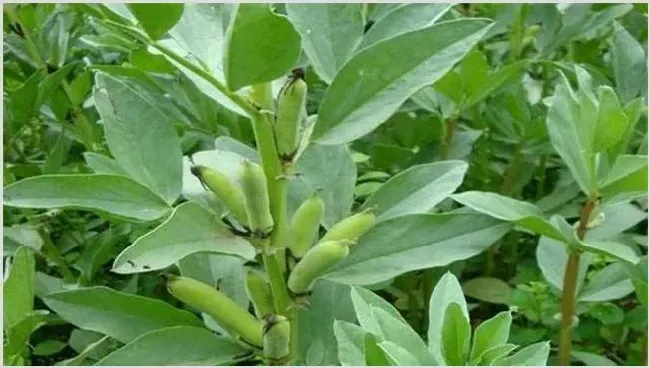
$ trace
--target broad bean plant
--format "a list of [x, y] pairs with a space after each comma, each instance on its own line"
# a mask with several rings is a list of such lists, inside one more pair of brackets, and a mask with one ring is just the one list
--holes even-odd
[[647, 365], [647, 126], [647, 8], [647, 4], [385, 4], [287, 4], [243, 3], [6, 4], [4, 8], [4, 289], [4, 365], [498, 365]]

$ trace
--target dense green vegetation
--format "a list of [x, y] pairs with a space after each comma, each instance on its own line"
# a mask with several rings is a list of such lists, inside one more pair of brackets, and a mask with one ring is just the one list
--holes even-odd
[[647, 365], [647, 4], [130, 4], [4, 4], [3, 153], [4, 365]]

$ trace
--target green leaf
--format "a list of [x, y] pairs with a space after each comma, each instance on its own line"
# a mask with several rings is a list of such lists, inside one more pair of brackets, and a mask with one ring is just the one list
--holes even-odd
[[475, 365], [481, 365], [485, 366], [490, 365], [494, 365], [494, 361], [495, 362], [503, 358], [508, 355], [511, 351], [515, 350], [518, 346], [513, 344], [505, 344], [501, 345], [495, 346], [485, 351], [480, 357], [479, 361], [470, 362], [470, 364]]
[[139, 238], [117, 256], [114, 262], [112, 272], [123, 274], [146, 272], [165, 268], [177, 262], [184, 257], [196, 252], [211, 252], [236, 255], [246, 259], [253, 259], [255, 255], [255, 249], [244, 239], [236, 236], [220, 224], [217, 218], [210, 212], [193, 202], [186, 202], [175, 208], [167, 220], [155, 229]]
[[646, 53], [643, 48], [635, 38], [621, 25], [615, 22], [614, 25], [614, 32], [610, 42], [611, 61], [613, 69], [617, 93], [620, 95], [623, 102], [627, 102], [640, 95], [645, 95], [647, 92], [647, 70]]
[[512, 317], [510, 311], [506, 311], [500, 313], [493, 317], [481, 323], [475, 330], [471, 349], [470, 360], [478, 359], [482, 357], [484, 353], [494, 348], [507, 343], [510, 333], [510, 329], [512, 321]]
[[607, 86], [601, 86], [599, 89], [599, 105], [598, 116], [594, 133], [595, 140], [594, 145], [594, 150], [599, 151], [606, 149], [616, 144], [623, 136], [627, 129], [629, 123], [626, 115], [618, 100], [616, 94], [612, 88]]
[[379, 342], [379, 346], [386, 355], [392, 362], [392, 365], [403, 366], [419, 366], [423, 364], [415, 357], [405, 349], [400, 346], [399, 345], [389, 341], [385, 341], [380, 343]]
[[182, 156], [179, 138], [168, 115], [141, 91], [133, 85], [102, 72], [97, 72], [95, 80], [96, 85], [93, 96], [97, 108], [104, 123], [107, 143], [117, 164], [133, 178], [159, 195], [169, 204], [173, 203], [180, 193], [182, 182]]
[[249, 351], [240, 345], [228, 339], [217, 336], [207, 329], [187, 326], [176, 326], [155, 330], [144, 334], [100, 360], [96, 365], [101, 366], [120, 366], [137, 365], [141, 366], [180, 365], [228, 365], [246, 358]]
[[131, 13], [134, 15], [140, 25], [152, 39], [157, 40], [163, 37], [179, 20], [183, 13], [184, 3], [131, 3], [126, 5]]
[[167, 327], [178, 326], [194, 326], [198, 327], [203, 324], [190, 312], [178, 309], [162, 301], [134, 295], [122, 293], [103, 286], [94, 287], [58, 292], [47, 295], [44, 300], [47, 306], [53, 310], [63, 319], [80, 328], [105, 334], [125, 343], [130, 342], [145, 333]]
[[468, 166], [464, 161], [443, 161], [413, 166], [393, 177], [368, 198], [362, 208], [372, 208], [379, 221], [383, 221], [404, 215], [429, 212], [439, 203], [445, 199], [459, 187], [467, 170]]
[[419, 365], [435, 365], [435, 361], [424, 342], [416, 332], [401, 317], [397, 318], [382, 308], [371, 306], [371, 317], [375, 322], [378, 328], [377, 335], [381, 338], [382, 342], [391, 342], [404, 349], [407, 354], [399, 354], [403, 357], [410, 354]]
[[33, 354], [39, 356], [47, 356], [56, 354], [63, 350], [67, 345], [66, 343], [58, 340], [49, 339], [38, 343], [35, 345], [32, 351]]
[[623, 201], [631, 197], [645, 195], [648, 191], [647, 187], [648, 183], [648, 166], [647, 168], [648, 157], [639, 155], [620, 155], [605, 178], [599, 183], [600, 193], [605, 197], [607, 202], [614, 203], [617, 201]]
[[[550, 238], [544, 237], [540, 237], [536, 251], [537, 263], [545, 279], [559, 291], [563, 290], [564, 278], [565, 271], [568, 260], [568, 250], [566, 243], [560, 242]], [[578, 274], [577, 279], [576, 296], [580, 292], [587, 270], [591, 264], [593, 259], [593, 255], [585, 251], [580, 257]]]
[[371, 334], [366, 334], [364, 343], [365, 351], [365, 366], [388, 366], [392, 363], [378, 344], [379, 343], [378, 338]]
[[[348, 216], [354, 200], [354, 186], [356, 179], [356, 167], [351, 157], [349, 149], [344, 145], [326, 146], [313, 144], [309, 146], [300, 157], [294, 169], [302, 175], [289, 183], [289, 187], [287, 211], [289, 216], [293, 214], [306, 198], [319, 188], [321, 190], [319, 194], [325, 203], [325, 210], [322, 221], [323, 226], [329, 228], [339, 221]], [[327, 166], [327, 170], [322, 169]]]
[[5, 302], [3, 312], [3, 326], [6, 331], [16, 324], [32, 313], [34, 306], [34, 286], [35, 260], [33, 250], [22, 245], [16, 252], [12, 259], [8, 274], [3, 284], [3, 298]]
[[[479, 86], [475, 86], [468, 94], [467, 98], [462, 105], [466, 108], [468, 108], [485, 99], [507, 83], [515, 80], [520, 76], [524, 68], [528, 63], [529, 62], [524, 60], [505, 66], [488, 74], [484, 83]], [[474, 76], [470, 74], [469, 78], [473, 78]]]
[[237, 5], [233, 12], [226, 36], [225, 47], [225, 55], [223, 61], [223, 67], [226, 83], [230, 90], [237, 90], [246, 86], [268, 82], [278, 78], [289, 72], [295, 65], [300, 55], [300, 37], [289, 20], [284, 16], [274, 13], [268, 4], [249, 4], [243, 3]]
[[441, 350], [444, 358], [447, 365], [455, 366], [467, 364], [470, 347], [471, 327], [466, 312], [466, 306], [461, 306], [457, 303], [451, 302], [447, 307], [444, 314], [444, 320], [442, 330]]
[[[594, 189], [595, 179], [593, 151], [592, 143], [593, 137], [593, 126], [595, 120], [584, 119], [581, 107], [586, 108], [586, 101], [581, 105], [576, 95], [572, 90], [566, 77], [562, 74], [562, 80], [555, 90], [547, 116], [546, 123], [551, 143], [571, 172], [575, 180], [586, 195], [590, 195]], [[576, 66], [576, 71], [584, 71]]]
[[49, 312], [40, 310], [38, 311], [30, 312], [12, 326], [12, 327], [4, 329], [5, 333], [5, 338], [3, 348], [3, 352], [5, 364], [9, 360], [22, 355], [25, 348], [29, 343], [30, 336], [35, 331], [46, 324], [46, 317]]
[[87, 247], [82, 251], [74, 265], [74, 267], [81, 272], [80, 278], [86, 282], [90, 282], [95, 274], [99, 271], [101, 266], [108, 262], [114, 255], [115, 245], [123, 239], [120, 235], [114, 232], [114, 229], [111, 228], [89, 239]]
[[[367, 285], [379, 282], [410, 271], [446, 265], [452, 262], [468, 258], [480, 253], [510, 230], [510, 225], [480, 215], [468, 214], [422, 214], [420, 215], [407, 215], [382, 222], [374, 227], [360, 239], [358, 244], [352, 247], [350, 255], [340, 262], [325, 276], [331, 281], [360, 285]], [[433, 254], [437, 257], [424, 256]]]
[[98, 340], [88, 345], [76, 356], [72, 358], [57, 363], [57, 365], [70, 366], [78, 366], [83, 365], [85, 361], [105, 349], [107, 345], [111, 343], [111, 338], [108, 336], [104, 336]]
[[299, 312], [299, 317], [300, 354], [304, 359], [306, 365], [314, 366], [339, 364], [336, 338], [334, 332], [334, 324], [336, 320], [354, 322], [354, 312], [350, 296], [349, 286], [335, 283], [320, 279], [316, 284], [310, 297], [310, 307]]
[[337, 343], [338, 357], [339, 361], [342, 366], [361, 366], [365, 365], [365, 344], [364, 344], [366, 333], [362, 328], [353, 323], [337, 320], [334, 323], [334, 333]]
[[[170, 49], [180, 55], [190, 55], [186, 60], [203, 69], [207, 69], [217, 80], [224, 81], [223, 63], [224, 47], [226, 30], [230, 15], [230, 4], [186, 3], [184, 11], [180, 20], [169, 33], [173, 38], [159, 41], [158, 43]], [[165, 57], [190, 79], [200, 91], [227, 109], [243, 116], [247, 115], [238, 105], [202, 77], [191, 71], [165, 55]]]
[[510, 294], [512, 290], [508, 284], [500, 279], [487, 277], [478, 277], [464, 282], [462, 286], [464, 294], [473, 298], [490, 303], [503, 304], [508, 304], [509, 302]]
[[628, 275], [625, 271], [623, 265], [619, 263], [613, 263], [595, 273], [590, 279], [586, 285], [581, 291], [578, 297], [579, 301], [597, 302], [621, 299], [634, 291], [634, 287]]
[[616, 238], [623, 232], [635, 226], [647, 218], [647, 212], [643, 211], [633, 204], [626, 202], [622, 202], [602, 207], [602, 212], [604, 216], [604, 222], [588, 231], [585, 237], [586, 241], [595, 240], [608, 240]]
[[395, 318], [405, 323], [407, 323], [396, 308], [391, 304], [371, 291], [359, 286], [353, 286], [351, 289], [351, 298], [356, 315], [356, 319], [364, 330], [376, 334], [380, 334], [380, 328], [372, 315], [372, 307], [380, 308]]
[[613, 241], [593, 241], [584, 241], [579, 243], [578, 246], [584, 250], [613, 257], [634, 264], [638, 263], [640, 259], [636, 252], [630, 246]]
[[514, 366], [545, 366], [550, 352], [550, 346], [549, 342], [540, 342], [524, 348], [512, 355], [502, 360], [495, 363], [495, 365], [500, 365], [505, 366], [509, 365]]
[[[459, 69], [459, 76], [461, 80], [462, 89], [455, 86], [458, 90], [463, 90], [467, 96], [477, 95], [485, 86], [488, 80], [489, 67], [487, 59], [481, 51], [474, 49], [465, 58], [460, 64]], [[459, 99], [457, 102], [461, 102]]]
[[170, 208], [164, 201], [145, 187], [132, 180], [122, 176], [99, 174], [77, 174], [73, 175], [44, 175], [28, 178], [5, 187], [4, 192], [4, 202], [7, 206], [23, 208], [76, 208], [109, 213], [115, 215], [145, 221], [152, 221], [168, 213]]
[[460, 307], [460, 311], [464, 314], [464, 318], [468, 320], [469, 316], [464, 296], [460, 285], [457, 278], [451, 273], [447, 272], [442, 276], [433, 290], [429, 303], [429, 324], [427, 333], [429, 349], [437, 362], [443, 362], [447, 361], [445, 357], [446, 355], [443, 348], [444, 332], [444, 326], [446, 318], [446, 313], [450, 304], [455, 303]]
[[30, 225], [22, 224], [24, 225], [14, 225], [10, 227], [6, 226], [3, 227], [3, 255], [5, 256], [14, 255], [17, 249], [22, 246], [25, 246], [34, 250], [35, 251], [39, 251], [43, 245], [43, 241], [39, 233]]
[[617, 366], [618, 364], [607, 358], [601, 355], [596, 354], [588, 352], [579, 351], [573, 350], [571, 352], [571, 356], [583, 362], [588, 366]]
[[315, 71], [322, 80], [330, 84], [339, 70], [349, 58], [362, 39], [364, 27], [361, 10], [362, 4], [349, 3], [345, 4], [325, 3], [320, 4], [314, 3], [286, 3], [287, 15], [302, 38], [302, 46]]
[[119, 166], [115, 160], [107, 156], [88, 151], [83, 153], [84, 158], [87, 164], [95, 173], [100, 174], [105, 174], [120, 175], [128, 177], [128, 174]]
[[324, 144], [340, 144], [352, 141], [370, 132], [385, 121], [413, 94], [420, 89], [435, 82], [454, 66], [488, 30], [489, 22], [483, 19], [462, 19], [454, 21], [445, 22], [389, 39], [363, 50], [350, 59], [339, 72], [328, 89], [320, 109], [312, 140]]
[[564, 240], [562, 233], [546, 219], [542, 211], [533, 204], [517, 200], [491, 192], [468, 191], [458, 194], [452, 195], [451, 198], [460, 203], [474, 210], [479, 212], [501, 220], [513, 222], [520, 226], [537, 234], [548, 236], [560, 240]]
[[438, 3], [434, 4], [416, 3], [391, 4], [397, 6], [385, 15], [379, 18], [366, 33], [363, 38], [357, 49], [360, 50], [366, 48], [384, 40], [398, 36], [412, 31], [431, 26], [450, 10], [452, 4]]

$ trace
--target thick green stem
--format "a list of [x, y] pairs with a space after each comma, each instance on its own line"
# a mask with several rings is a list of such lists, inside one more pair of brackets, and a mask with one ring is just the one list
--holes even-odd
[[[558, 347], [558, 361], [560, 365], [566, 366], [570, 365], [570, 360], [572, 333], [573, 317], [575, 313], [576, 291], [580, 257], [580, 251], [574, 246], [570, 245], [570, 251], [569, 258], [566, 265], [564, 278], [561, 311], [561, 323]], [[577, 230], [577, 235], [580, 240], [584, 239], [587, 231], [587, 226], [592, 211], [597, 203], [595, 197], [590, 197], [582, 209]]]

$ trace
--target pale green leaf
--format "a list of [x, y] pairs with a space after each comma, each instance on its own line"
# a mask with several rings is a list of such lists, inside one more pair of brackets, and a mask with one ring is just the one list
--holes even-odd
[[168, 219], [156, 228], [138, 239], [118, 255], [114, 262], [112, 272], [127, 274], [163, 269], [177, 262], [184, 257], [196, 252], [211, 252], [236, 255], [246, 259], [252, 259], [255, 255], [255, 249], [244, 239], [236, 236], [226, 229], [211, 212], [192, 202], [187, 202], [176, 207]]
[[551, 237], [555, 239], [564, 240], [562, 233], [546, 219], [542, 211], [533, 204], [490, 192], [469, 191], [450, 196], [452, 199], [474, 210], [479, 212], [501, 220], [513, 222], [522, 227], [535, 233]]
[[225, 52], [223, 63], [223, 67], [226, 83], [230, 90], [237, 90], [246, 86], [268, 82], [278, 78], [289, 72], [295, 66], [300, 54], [300, 37], [289, 20], [284, 16], [274, 13], [269, 4], [263, 4], [241, 3], [236, 6], [228, 26], [224, 48]]
[[93, 97], [97, 108], [104, 123], [107, 143], [118, 165], [133, 178], [153, 191], [170, 204], [174, 202], [180, 193], [182, 182], [182, 156], [179, 138], [168, 115], [133, 85], [102, 72], [98, 72], [95, 79], [96, 85]]
[[586, 364], [588, 366], [617, 366], [618, 364], [607, 358], [601, 355], [596, 354], [588, 352], [578, 351], [573, 350], [571, 353], [572, 356]]
[[145, 333], [167, 327], [178, 326], [202, 326], [200, 321], [193, 313], [175, 308], [163, 301], [119, 292], [103, 286], [89, 287], [49, 294], [44, 300], [47, 306], [53, 310], [63, 319], [80, 328], [105, 334], [126, 343]]
[[626, 115], [618, 100], [616, 94], [612, 88], [607, 86], [601, 86], [599, 89], [599, 105], [598, 116], [594, 133], [595, 142], [594, 143], [594, 150], [599, 151], [606, 149], [616, 144], [623, 136], [627, 129], [629, 123]]
[[599, 302], [619, 299], [633, 292], [634, 287], [624, 267], [621, 263], [613, 263], [596, 272], [590, 279], [585, 286], [580, 292], [578, 296], [578, 301]]
[[[565, 243], [557, 241], [553, 239], [545, 237], [540, 237], [536, 251], [536, 257], [537, 263], [545, 279], [559, 291], [563, 290], [564, 276], [565, 271], [568, 260], [568, 249]], [[594, 256], [588, 252], [583, 252], [580, 257], [578, 274], [577, 279], [576, 296], [579, 293], [583, 285], [587, 270], [591, 264]]]
[[366, 33], [358, 48], [359, 50], [373, 45], [381, 41], [391, 38], [432, 25], [436, 22], [451, 8], [451, 4], [439, 3], [403, 3], [397, 5], [394, 9], [378, 19]]
[[640, 155], [620, 155], [603, 181], [599, 183], [600, 193], [605, 197], [607, 202], [611, 202], [622, 201], [629, 198], [629, 196], [639, 196], [647, 194], [648, 176], [648, 157]]
[[627, 102], [640, 95], [645, 95], [647, 92], [647, 68], [646, 53], [640, 43], [621, 25], [615, 22], [614, 25], [614, 32], [610, 42], [610, 51], [612, 60], [612, 64], [617, 91], [623, 102]]
[[403, 216], [380, 223], [367, 232], [352, 249], [350, 255], [339, 263], [326, 276], [329, 280], [351, 284], [368, 285], [382, 281], [409, 271], [441, 266], [479, 254], [501, 237], [512, 227], [508, 224], [481, 215], [467, 214], [421, 214]]
[[463, 314], [465, 319], [469, 319], [466, 303], [462, 290], [457, 278], [451, 273], [447, 271], [440, 279], [434, 288], [428, 305], [429, 309], [429, 323], [427, 335], [429, 349], [437, 362], [446, 362], [443, 346], [443, 332], [446, 316], [445, 316], [448, 306], [452, 303], [456, 303]]
[[550, 342], [540, 342], [521, 349], [514, 354], [496, 363], [497, 365], [508, 366], [508, 365], [515, 366], [545, 366], [550, 352]]
[[84, 158], [87, 164], [95, 173], [100, 174], [107, 174], [129, 176], [117, 163], [114, 159], [104, 155], [88, 151], [83, 153]]
[[168, 213], [170, 208], [164, 201], [145, 187], [132, 180], [122, 176], [99, 174], [91, 175], [81, 174], [73, 175], [42, 175], [25, 179], [10, 185], [4, 188], [4, 204], [11, 207], [28, 208], [75, 208], [108, 213], [119, 216], [145, 221], [152, 221]]
[[100, 360], [96, 365], [101, 366], [123, 366], [136, 365], [140, 366], [195, 365], [207, 366], [220, 365], [228, 365], [246, 358], [249, 352], [241, 345], [222, 337], [217, 336], [207, 329], [187, 326], [176, 326], [155, 330], [144, 334]]
[[613, 257], [633, 264], [639, 263], [640, 259], [636, 252], [630, 247], [624, 244], [610, 240], [608, 241], [598, 241], [592, 240], [590, 241], [584, 241], [579, 243], [578, 246], [584, 250]]
[[408, 214], [425, 213], [429, 212], [439, 203], [445, 199], [459, 187], [468, 168], [467, 162], [459, 161], [443, 161], [413, 166], [395, 176], [385, 183], [364, 202], [363, 208], [372, 208], [379, 221], [383, 221]]
[[364, 26], [362, 16], [360, 3], [287, 3], [286, 8], [288, 16], [302, 38], [302, 46], [315, 71], [322, 80], [330, 84], [339, 70], [349, 58], [362, 39]]
[[435, 361], [424, 342], [416, 332], [401, 317], [397, 318], [387, 311], [380, 307], [371, 306], [371, 317], [375, 322], [378, 328], [377, 334], [383, 342], [391, 342], [401, 347], [421, 365], [435, 365]]
[[370, 132], [385, 121], [413, 94], [425, 86], [432, 84], [453, 67], [488, 30], [489, 22], [483, 19], [464, 19], [440, 23], [417, 31], [404, 34], [369, 47], [356, 54], [340, 71], [328, 89], [319, 112], [312, 139], [319, 143], [328, 144], [338, 144], [350, 142]]
[[365, 365], [365, 354], [364, 343], [366, 332], [360, 327], [353, 323], [337, 320], [334, 323], [334, 333], [337, 343], [338, 357], [339, 361], [342, 366], [361, 366]]
[[383, 350], [386, 355], [393, 363], [393, 365], [402, 366], [419, 366], [423, 364], [406, 349], [399, 345], [389, 341], [385, 341], [378, 344], [379, 347]]

